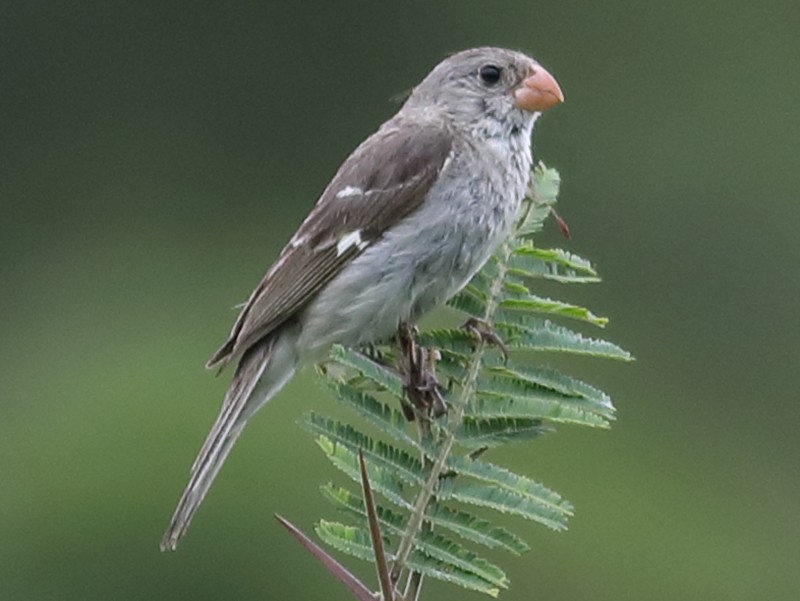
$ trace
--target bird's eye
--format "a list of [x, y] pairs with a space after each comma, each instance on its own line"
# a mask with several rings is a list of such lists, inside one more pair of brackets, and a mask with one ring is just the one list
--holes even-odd
[[502, 72], [502, 68], [495, 65], [485, 65], [479, 69], [479, 78], [487, 85], [494, 85], [500, 80]]

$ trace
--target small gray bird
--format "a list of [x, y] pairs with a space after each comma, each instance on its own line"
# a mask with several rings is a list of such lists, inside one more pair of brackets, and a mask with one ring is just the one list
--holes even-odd
[[249, 298], [224, 345], [207, 362], [209, 368], [223, 367], [234, 360], [238, 365], [219, 414], [192, 467], [190, 479], [160, 545], [163, 550], [175, 548], [248, 419], [286, 384], [301, 365], [323, 359], [334, 342], [352, 347], [389, 338], [401, 323], [412, 322], [459, 291], [484, 264], [509, 232], [527, 187], [532, 160], [530, 145], [533, 124], [540, 113], [564, 100], [556, 80], [534, 60], [518, 52], [485, 46], [457, 53], [442, 61], [412, 92], [398, 113], [361, 144], [344, 162], [314, 207]]

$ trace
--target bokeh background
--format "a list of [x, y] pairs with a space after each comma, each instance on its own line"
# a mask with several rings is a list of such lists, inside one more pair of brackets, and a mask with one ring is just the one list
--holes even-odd
[[[562, 245], [597, 262], [604, 284], [554, 291], [613, 318], [606, 334], [638, 356], [634, 365], [569, 360], [569, 369], [613, 394], [620, 418], [610, 432], [568, 429], [497, 457], [563, 493], [577, 508], [569, 532], [556, 534], [530, 523], [508, 522], [534, 545], [523, 558], [495, 556], [513, 580], [505, 599], [796, 600], [800, 586], [800, 481], [798, 328], [800, 188], [800, 2], [748, 0], [431, 2], [62, 2], [25, 0], [0, 5], [0, 569], [1, 600], [348, 599], [348, 594], [295, 545], [271, 518], [280, 511], [308, 531], [319, 517], [336, 515], [317, 492], [319, 484], [338, 476], [295, 423], [304, 410], [333, 406], [308, 369], [251, 423], [176, 555], [159, 553], [157, 544], [228, 382], [202, 370], [203, 363], [226, 335], [235, 312], [348, 152], [398, 108], [394, 98], [413, 85], [446, 53], [488, 43], [517, 48], [535, 55], [560, 81], [568, 102], [545, 115], [536, 128], [535, 154], [562, 172], [561, 211], [574, 231], [566, 243], [551, 224], [541, 243]], [[480, 595], [433, 583], [426, 598], [476, 600]], [[361, 576], [373, 578], [370, 567], [355, 563]]]

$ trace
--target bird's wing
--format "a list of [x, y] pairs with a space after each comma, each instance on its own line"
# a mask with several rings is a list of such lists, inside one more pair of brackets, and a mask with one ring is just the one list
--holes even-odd
[[268, 334], [301, 309], [324, 286], [368, 246], [380, 238], [384, 232], [420, 206], [444, 166], [452, 147], [452, 139], [445, 127], [427, 123], [415, 123], [395, 118], [359, 146], [342, 165], [313, 209], [254, 291], [239, 315], [226, 342], [208, 361], [207, 367], [223, 366]]

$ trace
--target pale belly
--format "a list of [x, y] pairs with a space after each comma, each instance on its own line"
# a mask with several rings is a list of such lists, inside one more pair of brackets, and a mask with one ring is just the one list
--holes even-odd
[[482, 210], [463, 211], [458, 214], [429, 212], [424, 211], [395, 228], [346, 267], [306, 309], [301, 320], [303, 326], [297, 348], [301, 357], [312, 361], [323, 358], [332, 343], [354, 346], [386, 339], [392, 335], [400, 322], [413, 321], [433, 308], [442, 304], [467, 284], [505, 237], [519, 203], [503, 199], [505, 206], [500, 210], [483, 199]]

